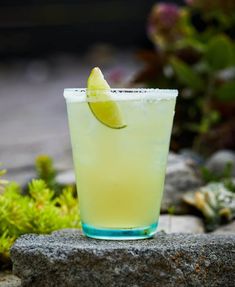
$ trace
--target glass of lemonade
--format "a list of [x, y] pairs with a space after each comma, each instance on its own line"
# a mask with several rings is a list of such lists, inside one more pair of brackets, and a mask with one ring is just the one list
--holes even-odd
[[104, 239], [139, 239], [151, 237], [155, 234], [157, 228], [164, 185], [165, 173], [176, 98], [178, 94], [177, 90], [151, 89], [112, 89], [107, 91], [113, 102], [117, 103], [125, 121], [125, 125], [120, 128], [109, 127], [98, 120], [90, 108], [87, 89], [64, 89], [64, 95], [66, 100], [77, 185], [80, 206], [80, 210], [83, 233], [89, 237]]

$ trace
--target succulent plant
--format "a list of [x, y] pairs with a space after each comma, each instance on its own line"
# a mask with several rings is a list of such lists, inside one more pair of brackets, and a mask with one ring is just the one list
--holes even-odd
[[228, 221], [232, 220], [235, 216], [235, 193], [231, 192], [223, 183], [210, 183], [205, 186], [198, 189], [198, 190], [186, 193], [183, 197], [183, 200], [187, 203], [197, 208], [203, 215], [205, 219], [206, 223], [207, 230], [209, 231], [213, 230], [224, 221]]

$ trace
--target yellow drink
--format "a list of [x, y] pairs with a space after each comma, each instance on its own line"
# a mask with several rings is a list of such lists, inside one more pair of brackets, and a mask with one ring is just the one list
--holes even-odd
[[[82, 223], [86, 234], [86, 226], [97, 229], [93, 237], [98, 237], [99, 230], [111, 231], [122, 231], [122, 236], [115, 236], [115, 232], [112, 237], [104, 234], [100, 238], [125, 238], [125, 231], [129, 231], [127, 238], [139, 238], [148, 237], [155, 232], [158, 220], [164, 183], [166, 165], [177, 91], [149, 89], [111, 90], [112, 99], [117, 102], [125, 120], [126, 127], [119, 129], [110, 128], [99, 122], [92, 113], [86, 100], [86, 90], [65, 89], [65, 94], [67, 106], [74, 162]], [[130, 230], [141, 230], [141, 234], [132, 236]], [[152, 226], [151, 232], [147, 233], [150, 226]]]

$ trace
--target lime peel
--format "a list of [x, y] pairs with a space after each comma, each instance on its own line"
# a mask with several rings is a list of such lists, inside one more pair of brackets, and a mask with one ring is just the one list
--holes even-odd
[[123, 121], [120, 109], [117, 103], [111, 100], [109, 92], [110, 92], [110, 87], [104, 77], [101, 71], [98, 67], [92, 68], [92, 70], [87, 83], [87, 92], [88, 104], [93, 114], [97, 120], [108, 127], [115, 129], [121, 129], [127, 126]]

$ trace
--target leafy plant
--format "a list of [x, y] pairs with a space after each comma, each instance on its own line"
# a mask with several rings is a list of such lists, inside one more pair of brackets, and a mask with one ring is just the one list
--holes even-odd
[[[0, 169], [0, 194], [4, 191], [4, 187], [7, 183], [8, 185], [8, 181], [2, 178], [6, 173], [6, 170], [4, 169]], [[2, 165], [0, 162], [0, 167]]]
[[[28, 193], [24, 195], [20, 186], [14, 182], [8, 183], [4, 180], [0, 181], [2, 191], [0, 194], [0, 263], [2, 262], [3, 266], [10, 264], [9, 254], [9, 250], [11, 246], [18, 237], [26, 233], [30, 233], [45, 234], [63, 228], [80, 228], [80, 222], [78, 202], [77, 198], [74, 197], [74, 187], [70, 186], [63, 188], [60, 194], [57, 194], [55, 190], [51, 188], [57, 186], [55, 179], [55, 171], [51, 159], [45, 156], [44, 156], [37, 159], [36, 164], [39, 174], [44, 179], [33, 179], [28, 185]], [[1, 176], [6, 172], [0, 172]]]
[[37, 157], [35, 161], [35, 168], [37, 173], [37, 177], [41, 179], [46, 183], [49, 188], [54, 190], [57, 191], [59, 190], [59, 187], [57, 183], [56, 182], [56, 177], [57, 173], [54, 167], [52, 159], [46, 155], [41, 155]]
[[235, 148], [235, 43], [234, 39], [235, 23], [235, 2], [231, 0], [186, 0], [186, 7], [180, 7], [174, 4], [159, 3], [154, 6], [150, 14], [148, 24], [148, 34], [155, 46], [155, 51], [145, 51], [139, 54], [140, 58], [146, 63], [145, 69], [135, 76], [134, 83], [140, 82], [152, 87], [167, 88], [177, 88], [181, 91], [177, 101], [175, 125], [173, 131], [172, 149], [176, 150], [186, 146], [191, 146], [195, 149], [206, 154], [220, 148]]
[[215, 173], [211, 171], [205, 167], [201, 167], [201, 176], [205, 184], [204, 186], [192, 191], [187, 192], [183, 197], [183, 200], [190, 205], [191, 205], [198, 209], [202, 214], [204, 218], [205, 222], [205, 226], [207, 231], [211, 231], [215, 230], [218, 226], [235, 218], [235, 183], [232, 174], [233, 166], [231, 162], [228, 162], [224, 169], [221, 173]]
[[205, 224], [207, 231], [211, 231], [217, 228], [221, 223], [231, 221], [235, 216], [235, 194], [230, 191], [223, 183], [210, 183], [198, 189], [194, 192], [188, 192], [183, 196], [183, 200], [187, 203], [197, 208], [203, 215], [205, 220]]

